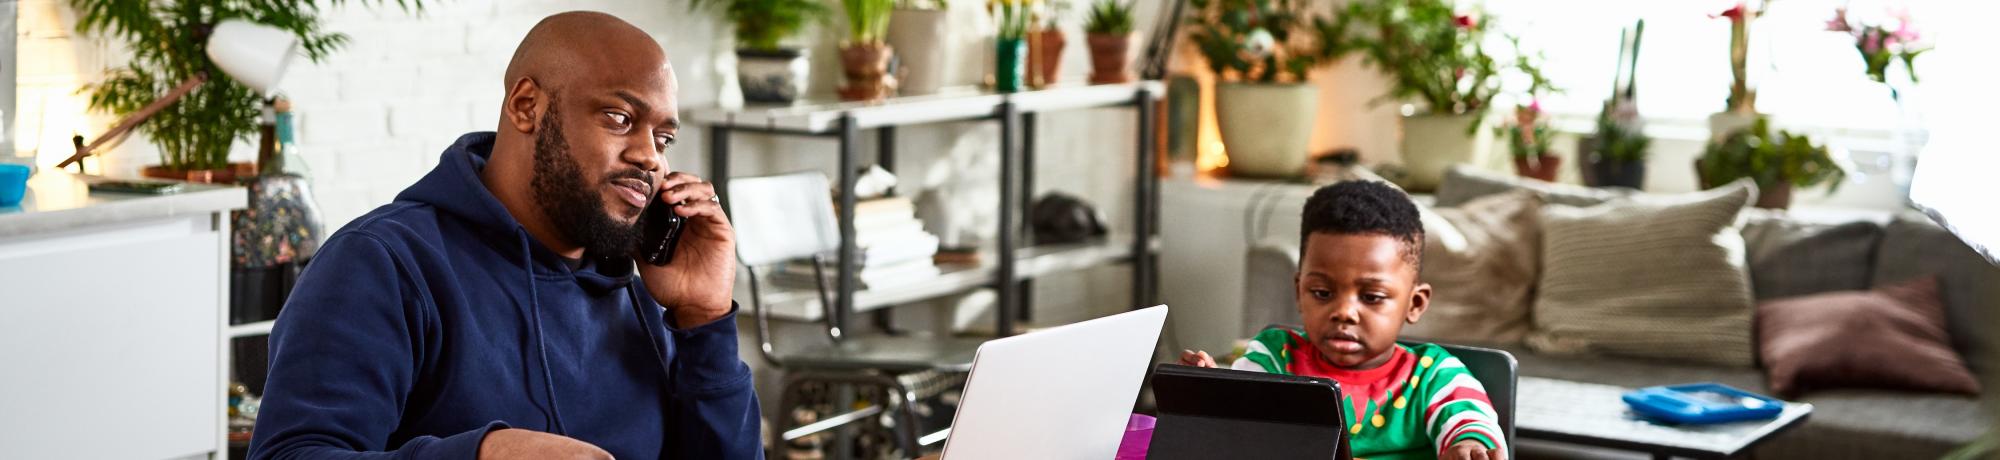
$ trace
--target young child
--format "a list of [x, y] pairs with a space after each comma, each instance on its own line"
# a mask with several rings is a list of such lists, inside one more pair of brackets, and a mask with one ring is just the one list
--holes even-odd
[[[1304, 333], [1278, 328], [1265, 330], [1251, 340], [1244, 355], [1229, 366], [1236, 369], [1331, 378], [1341, 384], [1351, 453], [1358, 459], [1505, 459], [1504, 437], [1485, 391], [1458, 359], [1434, 344], [1403, 346], [1395, 342], [1403, 325], [1417, 323], [1428, 305], [1432, 287], [1417, 280], [1424, 235], [1417, 208], [1403, 192], [1378, 182], [1349, 181], [1321, 188], [1306, 203], [1302, 220], [1301, 261], [1294, 285]], [[1185, 351], [1181, 363], [1216, 368], [1215, 360], [1205, 352]]]

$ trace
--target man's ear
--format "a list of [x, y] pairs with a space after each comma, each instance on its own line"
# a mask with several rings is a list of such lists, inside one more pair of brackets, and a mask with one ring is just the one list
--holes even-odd
[[1426, 283], [1419, 283], [1415, 288], [1410, 300], [1409, 308], [1406, 314], [1406, 322], [1410, 324], [1414, 324], [1418, 322], [1420, 318], [1427, 309], [1432, 292], [1432, 287]]
[[545, 112], [549, 99], [543, 89], [532, 78], [522, 77], [510, 85], [502, 109], [502, 126], [524, 134], [532, 134], [539, 125], [541, 115]]

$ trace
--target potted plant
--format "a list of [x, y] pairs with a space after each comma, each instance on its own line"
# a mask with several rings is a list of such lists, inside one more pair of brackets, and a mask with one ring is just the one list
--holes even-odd
[[1762, 16], [1769, 5], [1769, 0], [1761, 0], [1759, 6], [1753, 9], [1748, 0], [1739, 0], [1733, 7], [1710, 17], [1729, 19], [1731, 26], [1730, 55], [1732, 82], [1725, 111], [1710, 115], [1711, 143], [1720, 142], [1732, 132], [1750, 127], [1758, 120], [1764, 117], [1756, 112], [1755, 105], [1756, 92], [1753, 84], [1749, 81], [1748, 64], [1750, 48], [1750, 28], [1755, 19]]
[[1416, 102], [1417, 107], [1402, 119], [1402, 157], [1407, 173], [1405, 188], [1421, 192], [1435, 188], [1445, 169], [1457, 163], [1483, 163], [1491, 131], [1482, 129], [1490, 102], [1502, 89], [1502, 75], [1509, 72], [1524, 75], [1529, 84], [1527, 95], [1552, 87], [1539, 71], [1536, 57], [1522, 53], [1515, 37], [1505, 37], [1513, 52], [1512, 60], [1489, 54], [1487, 39], [1491, 21], [1476, 9], [1461, 12], [1447, 0], [1369, 0], [1350, 3], [1340, 17], [1342, 28], [1353, 33], [1350, 45], [1364, 56], [1365, 61], [1390, 77], [1391, 88], [1383, 100]]
[[1760, 192], [1756, 206], [1769, 209], [1784, 209], [1789, 206], [1793, 187], [1811, 187], [1824, 183], [1829, 193], [1837, 190], [1844, 177], [1844, 172], [1824, 146], [1814, 144], [1807, 137], [1780, 130], [1774, 136], [1770, 131], [1768, 118], [1757, 118], [1748, 129], [1731, 132], [1720, 142], [1710, 144], [1695, 164], [1698, 176], [1706, 189], [1747, 177], [1756, 181]]
[[948, 3], [944, 0], [903, 0], [898, 2], [889, 22], [886, 40], [897, 56], [898, 94], [915, 95], [936, 93], [944, 84], [947, 69], [951, 68], [952, 55], [946, 51], [951, 42], [947, 19]]
[[830, 11], [817, 0], [690, 0], [690, 11], [705, 8], [719, 9], [725, 20], [734, 25], [738, 80], [745, 102], [790, 103], [803, 93], [808, 82], [809, 61], [801, 48], [782, 46], [785, 40], [794, 36], [810, 22], [825, 17]]
[[1026, 59], [1028, 52], [1026, 39], [1033, 21], [1033, 11], [1039, 0], [989, 0], [988, 10], [999, 24], [995, 40], [995, 62], [993, 83], [995, 90], [1002, 92], [1013, 92], [1021, 89], [1027, 75]]
[[1132, 77], [1127, 69], [1131, 56], [1131, 45], [1134, 39], [1134, 21], [1131, 10], [1133, 4], [1116, 0], [1098, 0], [1092, 7], [1084, 26], [1090, 51], [1092, 71], [1088, 81], [1093, 84], [1122, 83], [1131, 81]]
[[1646, 160], [1651, 141], [1643, 132], [1635, 105], [1629, 98], [1614, 98], [1608, 101], [1596, 121], [1596, 131], [1594, 135], [1580, 141], [1586, 154], [1580, 156], [1586, 166], [1582, 171], [1587, 184], [1591, 186], [1615, 186], [1642, 189], [1644, 185]]
[[886, 97], [895, 86], [894, 78], [887, 75], [889, 62], [893, 55], [893, 49], [884, 41], [895, 0], [840, 0], [847, 20], [848, 36], [840, 47], [840, 54], [847, 83], [838, 90], [842, 100], [852, 101], [867, 100], [878, 100]]
[[1062, 52], [1066, 46], [1066, 36], [1060, 28], [1059, 20], [1067, 10], [1069, 4], [1064, 0], [1052, 0], [1048, 5], [1047, 11], [1038, 12], [1037, 16], [1047, 19], [1035, 21], [1036, 27], [1029, 32], [1029, 52], [1030, 87], [1041, 88], [1054, 84], [1058, 79], [1061, 61]]
[[1512, 155], [1512, 162], [1518, 175], [1549, 182], [1555, 181], [1562, 160], [1551, 148], [1554, 132], [1548, 127], [1538, 103], [1516, 107], [1513, 125], [1504, 127]]
[[1228, 171], [1233, 176], [1287, 178], [1300, 176], [1304, 170], [1318, 102], [1317, 88], [1306, 82], [1309, 72], [1339, 55], [1343, 49], [1334, 22], [1312, 14], [1307, 0], [1190, 0], [1189, 36], [1215, 76], [1215, 112], [1225, 150], [1229, 156]]
[[[202, 73], [209, 79], [138, 127], [160, 150], [160, 164], [141, 169], [144, 176], [203, 182], [231, 183], [257, 173], [254, 164], [228, 162], [231, 145], [258, 133], [264, 97], [251, 88], [230, 78], [205, 56], [209, 32], [223, 19], [247, 19], [296, 34], [306, 57], [317, 63], [347, 42], [347, 36], [322, 30], [316, 2], [309, 0], [291, 2], [281, 6], [262, 3], [213, 0], [185, 0], [177, 2], [130, 2], [111, 0], [70, 0], [69, 4], [77, 13], [77, 31], [85, 34], [100, 33], [124, 39], [134, 58], [125, 67], [112, 70], [107, 80], [86, 86], [91, 110], [107, 111], [122, 117], [138, 112], [183, 81]], [[407, 8], [421, 9], [421, 0], [398, 1]]]

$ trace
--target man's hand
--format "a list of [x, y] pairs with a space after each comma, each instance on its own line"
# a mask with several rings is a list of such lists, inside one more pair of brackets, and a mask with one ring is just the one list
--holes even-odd
[[1451, 445], [1440, 460], [1506, 460], [1506, 454], [1504, 450], [1496, 449], [1489, 449], [1481, 442], [1467, 439], [1457, 442]]
[[658, 200], [683, 203], [673, 209], [676, 214], [688, 218], [674, 258], [667, 266], [655, 266], [642, 260], [637, 262], [641, 278], [656, 301], [670, 310], [674, 316], [676, 328], [687, 329], [706, 324], [726, 315], [731, 310], [734, 279], [736, 275], [733, 229], [711, 184], [691, 174], [672, 172], [658, 184]]
[[1195, 366], [1209, 368], [1215, 368], [1219, 367], [1214, 359], [1204, 351], [1184, 350], [1180, 357], [1180, 364], [1190, 366]]
[[501, 429], [488, 432], [480, 444], [478, 458], [482, 460], [543, 459], [577, 459], [606, 460], [613, 459], [612, 455], [598, 447], [582, 441], [558, 435], [522, 429]]

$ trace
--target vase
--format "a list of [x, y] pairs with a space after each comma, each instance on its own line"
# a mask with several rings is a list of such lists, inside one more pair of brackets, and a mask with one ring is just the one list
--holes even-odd
[[1731, 133], [1739, 130], [1751, 128], [1760, 117], [1765, 117], [1764, 115], [1752, 112], [1725, 111], [1712, 114], [1708, 119], [1711, 136], [1710, 143], [1712, 144], [1720, 142]]
[[737, 75], [744, 101], [752, 103], [793, 103], [805, 92], [810, 69], [808, 56], [801, 50], [793, 48], [770, 50], [738, 49], [737, 54]]
[[1126, 83], [1133, 79], [1128, 70], [1128, 66], [1131, 60], [1130, 52], [1134, 38], [1134, 34], [1090, 34], [1088, 38], [1092, 63], [1092, 72], [1089, 78], [1089, 83], [1098, 84]]
[[1066, 45], [1065, 35], [1058, 29], [1051, 28], [1031, 33], [1034, 38], [1030, 46], [1031, 76], [1030, 83], [1032, 87], [1041, 88], [1054, 84], [1058, 79], [1061, 62], [1062, 52]]
[[951, 68], [952, 55], [945, 51], [950, 42], [946, 11], [930, 9], [897, 9], [892, 14], [886, 40], [897, 56], [897, 93], [904, 95], [920, 95], [936, 93], [944, 84], [946, 77], [946, 69]]
[[160, 165], [153, 165], [142, 168], [141, 175], [148, 178], [176, 180], [199, 183], [231, 185], [237, 183], [239, 178], [247, 178], [255, 176], [258, 170], [254, 163], [242, 162], [231, 162], [225, 168], [205, 169], [173, 169]]
[[1309, 84], [1287, 83], [1281, 84], [1228, 82], [1216, 84], [1215, 111], [1225, 151], [1229, 158], [1228, 173], [1236, 177], [1289, 179], [1301, 176], [1307, 164], [1308, 149], [1317, 110], [1317, 87]]
[[852, 44], [841, 47], [839, 51], [846, 82], [838, 91], [840, 98], [844, 101], [870, 101], [884, 99], [895, 86], [895, 79], [887, 75], [889, 61], [893, 56], [893, 49], [882, 42]]
[[1419, 114], [1402, 117], [1401, 154], [1405, 171], [1404, 188], [1414, 193], [1434, 191], [1446, 170], [1457, 164], [1484, 164], [1493, 143], [1493, 130], [1478, 127], [1484, 125], [1483, 113], [1472, 113], [1444, 115], [1434, 114]]
[[1014, 92], [1022, 89], [1026, 72], [1025, 59], [1028, 52], [1025, 40], [1019, 38], [1003, 39], [996, 40], [994, 87], [997, 92]]
[[1547, 182], [1555, 182], [1562, 160], [1560, 156], [1545, 154], [1532, 157], [1517, 155], [1513, 157], [1513, 162], [1517, 175]]

